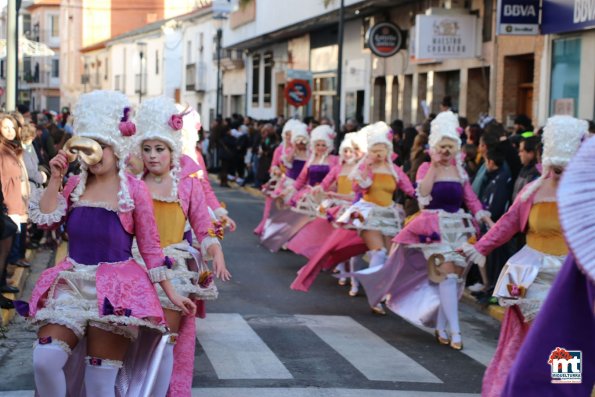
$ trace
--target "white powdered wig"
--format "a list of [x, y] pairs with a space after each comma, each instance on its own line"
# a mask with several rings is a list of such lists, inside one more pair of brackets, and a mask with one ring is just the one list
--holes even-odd
[[[126, 172], [126, 160], [129, 153], [130, 146], [120, 130], [120, 121], [126, 110], [131, 108], [127, 98], [123, 93], [115, 91], [98, 90], [81, 95], [74, 109], [73, 114], [74, 121], [73, 126], [75, 136], [84, 137], [99, 141], [109, 145], [118, 159], [118, 173], [120, 181], [120, 189], [118, 193], [118, 209], [124, 212], [134, 209], [134, 203], [129, 193]], [[88, 175], [88, 167], [81, 162], [80, 182], [71, 194], [71, 201], [77, 202], [86, 189], [86, 183]]]
[[198, 158], [196, 154], [196, 145], [199, 140], [199, 131], [202, 127], [201, 122], [201, 118], [198, 112], [188, 105], [176, 104], [176, 107], [179, 113], [184, 114], [183, 118], [182, 139], [182, 154], [186, 155], [193, 159], [198, 164]]
[[306, 143], [308, 144], [310, 140], [310, 136], [308, 132], [308, 128], [306, 124], [299, 122], [295, 124], [294, 124], [291, 131], [292, 131], [291, 142], [294, 145], [299, 138], [305, 139]]
[[[344, 153], [346, 149], [354, 150], [353, 144], [355, 136], [358, 134], [354, 132], [346, 133], [340, 145], [339, 150], [339, 154], [341, 162], [345, 161], [344, 157]], [[352, 163], [356, 160], [355, 157], [348, 163]]]
[[374, 145], [382, 143], [386, 145], [390, 153], [394, 152], [393, 151], [392, 131], [390, 127], [384, 122], [380, 121], [373, 124], [368, 127], [367, 132], [367, 147], [370, 148]]
[[527, 199], [542, 186], [544, 180], [549, 177], [550, 170], [555, 167], [565, 167], [575, 155], [581, 144], [588, 134], [588, 123], [584, 120], [577, 119], [571, 116], [560, 115], [549, 118], [545, 125], [542, 138], [543, 146], [542, 165], [543, 169], [540, 177], [524, 191], [521, 197], [523, 201]]
[[458, 128], [460, 127], [457, 115], [451, 111], [445, 111], [439, 113], [431, 123], [431, 131], [428, 139], [430, 148], [435, 149], [441, 141], [445, 138], [452, 140], [455, 143], [456, 147], [455, 159], [457, 170], [463, 183], [468, 180], [468, 175], [464, 167], [462, 153], [460, 152], [461, 144], [461, 140], [459, 135]]
[[429, 137], [429, 146], [434, 149], [443, 138], [448, 138], [456, 142], [457, 150], [460, 150], [461, 140], [457, 130], [459, 126], [458, 116], [451, 111], [446, 111], [438, 114], [435, 119], [431, 123], [431, 129]]
[[362, 129], [355, 133], [356, 134], [353, 138], [353, 146], [363, 153], [367, 153], [368, 147], [368, 131], [372, 129], [372, 128], [371, 124], [367, 126], [362, 128]]
[[310, 136], [310, 155], [309, 159], [305, 165], [310, 165], [314, 160], [316, 155], [315, 152], [315, 146], [317, 141], [324, 141], [327, 148], [326, 151], [321, 160], [321, 162], [325, 162], [326, 158], [334, 148], [334, 143], [335, 133], [331, 126], [325, 125], [320, 125], [312, 130]]
[[177, 191], [181, 169], [180, 166], [180, 160], [182, 152], [182, 142], [183, 118], [187, 116], [186, 112], [179, 113], [173, 99], [163, 96], [145, 100], [140, 106], [137, 112], [136, 118], [137, 126], [137, 147], [141, 147], [142, 143], [147, 140], [159, 140], [165, 143], [171, 150], [171, 159], [172, 165], [170, 170], [170, 174], [172, 178], [172, 188], [171, 197], [177, 197]]

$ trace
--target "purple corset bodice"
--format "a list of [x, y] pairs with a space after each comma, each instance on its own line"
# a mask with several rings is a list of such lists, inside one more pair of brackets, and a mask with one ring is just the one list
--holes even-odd
[[425, 209], [440, 209], [452, 213], [458, 212], [458, 211], [462, 206], [463, 202], [464, 190], [462, 184], [457, 181], [438, 181], [433, 184], [431, 193], [432, 199], [430, 203]]
[[69, 256], [78, 263], [88, 265], [95, 265], [101, 262], [118, 262], [127, 260], [132, 257], [131, 249], [134, 236], [125, 231], [117, 213], [104, 208], [79, 206], [75, 208], [70, 212], [66, 226], [69, 238]]
[[319, 185], [329, 172], [331, 168], [327, 165], [310, 165], [308, 171], [308, 184], [311, 186]]
[[288, 169], [287, 172], [287, 176], [292, 179], [297, 179], [303, 168], [305, 164], [305, 160], [300, 160], [294, 159], [292, 162], [292, 168]]

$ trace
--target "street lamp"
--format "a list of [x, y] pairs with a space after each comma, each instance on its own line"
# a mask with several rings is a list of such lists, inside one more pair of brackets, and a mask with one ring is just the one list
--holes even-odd
[[147, 45], [145, 42], [137, 42], [137, 47], [139, 54], [139, 104], [141, 103], [142, 99], [142, 83], [143, 77], [142, 79], [143, 69], [143, 60]]
[[227, 15], [224, 13], [215, 14], [213, 18], [215, 19], [217, 28], [216, 35], [216, 54], [217, 64], [217, 77], [216, 100], [216, 110], [215, 114], [217, 118], [220, 114], [221, 106], [222, 87], [221, 82], [221, 53], [222, 27], [223, 21], [227, 19]]

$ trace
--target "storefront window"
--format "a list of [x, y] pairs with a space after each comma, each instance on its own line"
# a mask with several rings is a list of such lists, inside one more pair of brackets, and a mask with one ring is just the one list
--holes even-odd
[[562, 114], [574, 116], [576, 117], [578, 109], [579, 90], [580, 82], [580, 62], [581, 42], [581, 38], [570, 38], [566, 39], [558, 39], [553, 41], [552, 56], [551, 82], [550, 105], [550, 114]]

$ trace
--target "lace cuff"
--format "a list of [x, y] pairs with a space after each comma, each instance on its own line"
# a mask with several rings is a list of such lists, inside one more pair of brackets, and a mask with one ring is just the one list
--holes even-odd
[[222, 217], [220, 216], [224, 216], [228, 215], [228, 211], [224, 208], [222, 207], [218, 207], [214, 212], [216, 216], [218, 219]]
[[415, 189], [416, 196], [417, 198], [418, 204], [420, 208], [424, 208], [428, 206], [432, 200], [432, 196], [430, 195], [423, 196], [420, 191], [420, 185], [418, 184]]
[[173, 265], [171, 259], [166, 255], [163, 265], [150, 269], [148, 271], [149, 276], [152, 283], [157, 283], [162, 281], [167, 280], [172, 278], [171, 269]]
[[221, 246], [218, 238], [209, 236], [203, 239], [201, 243], [201, 253], [204, 259], [207, 260], [212, 260], [212, 258], [209, 254], [208, 252], [208, 248], [212, 245], [216, 245]]
[[29, 217], [32, 222], [40, 226], [44, 226], [48, 227], [59, 223], [66, 214], [67, 208], [67, 201], [60, 193], [58, 196], [56, 209], [50, 213], [45, 213], [41, 211], [39, 204], [41, 197], [41, 192], [39, 189], [35, 189], [30, 198], [29, 209]]
[[362, 189], [367, 189], [371, 186], [373, 182], [371, 178], [367, 177], [362, 177], [361, 175], [357, 175], [354, 179], [357, 183]]
[[489, 211], [485, 210], [481, 210], [475, 213], [475, 218], [477, 222], [482, 222], [485, 217], [491, 218], [491, 214]]
[[476, 263], [479, 267], [484, 267], [486, 262], [486, 257], [480, 253], [479, 252], [474, 246], [468, 243], [464, 243], [461, 247], [463, 251], [465, 256], [467, 257], [470, 262]]

